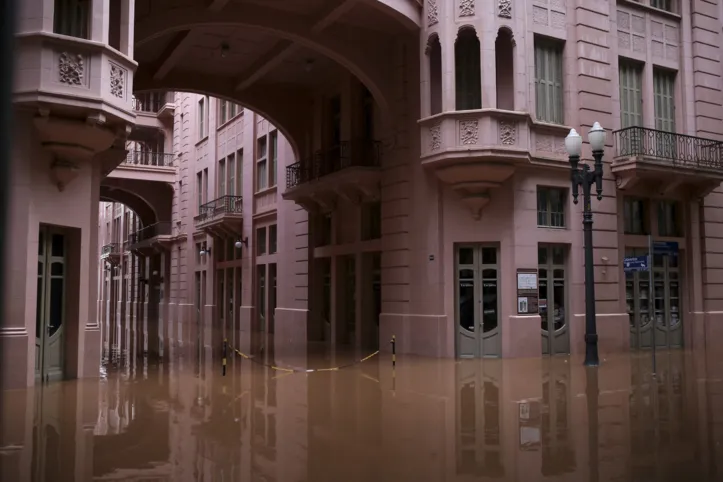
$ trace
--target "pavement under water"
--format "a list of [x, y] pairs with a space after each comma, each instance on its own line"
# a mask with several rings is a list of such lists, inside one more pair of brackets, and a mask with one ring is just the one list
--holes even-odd
[[[101, 379], [70, 380], [2, 393], [2, 425], [0, 429], [0, 481], [187, 481], [191, 482], [262, 481], [268, 482], [443, 481], [715, 481], [723, 479], [723, 364], [712, 354], [659, 350], [656, 377], [652, 376], [651, 352], [608, 356], [598, 368], [585, 368], [579, 358], [452, 360], [399, 356], [393, 369], [390, 355], [381, 354], [353, 366], [334, 371], [303, 372], [304, 368], [328, 368], [351, 362], [355, 357], [321, 350], [286, 359], [258, 356], [252, 360], [230, 355], [225, 377], [216, 352], [188, 348], [160, 362], [145, 358], [108, 364]], [[262, 363], [300, 370], [292, 372], [265, 367]]]

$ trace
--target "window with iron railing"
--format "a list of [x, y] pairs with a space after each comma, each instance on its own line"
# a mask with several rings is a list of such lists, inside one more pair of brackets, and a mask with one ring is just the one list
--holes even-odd
[[636, 126], [643, 126], [642, 105], [643, 101], [642, 88], [643, 68], [641, 64], [629, 61], [620, 61], [619, 68], [620, 102], [621, 124], [621, 128]]
[[85, 39], [89, 39], [89, 31], [91, 7], [91, 0], [54, 0], [54, 20], [53, 29], [54, 33]]
[[539, 227], [548, 227], [561, 228], [565, 227], [565, 206], [566, 190], [559, 188], [555, 188], [538, 186], [537, 191], [537, 223]]

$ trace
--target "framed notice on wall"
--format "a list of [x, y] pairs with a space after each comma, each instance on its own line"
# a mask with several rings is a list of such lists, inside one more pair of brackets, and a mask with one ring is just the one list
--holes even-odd
[[538, 276], [537, 269], [517, 269], [517, 310], [518, 314], [538, 314], [538, 300], [539, 296], [538, 289]]

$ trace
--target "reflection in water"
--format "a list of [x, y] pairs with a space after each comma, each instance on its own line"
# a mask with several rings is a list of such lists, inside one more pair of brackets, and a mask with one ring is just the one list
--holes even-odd
[[[721, 374], [692, 355], [680, 352], [659, 353], [659, 376], [652, 378], [649, 353], [608, 358], [597, 371], [586, 371], [578, 358], [543, 358], [536, 360], [441, 360], [400, 357], [394, 379], [389, 358], [382, 356], [356, 367], [335, 372], [285, 374], [239, 359], [232, 359], [226, 378], [221, 376], [219, 362], [191, 345], [163, 364], [140, 361], [141, 366], [108, 367], [107, 379], [61, 382], [34, 390], [4, 392], [0, 480], [16, 481], [84, 481], [89, 480], [325, 482], [382, 480], [391, 482], [496, 480], [525, 482], [538, 480], [599, 481], [722, 481], [719, 459], [722, 435], [723, 384]], [[284, 366], [332, 365], [327, 352], [301, 360], [269, 360]], [[347, 355], [335, 354], [335, 364]]]

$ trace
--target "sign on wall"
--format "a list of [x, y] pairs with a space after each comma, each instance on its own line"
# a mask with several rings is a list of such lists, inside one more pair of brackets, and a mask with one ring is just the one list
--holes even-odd
[[517, 269], [517, 306], [518, 314], [538, 314], [538, 278], [537, 269]]

